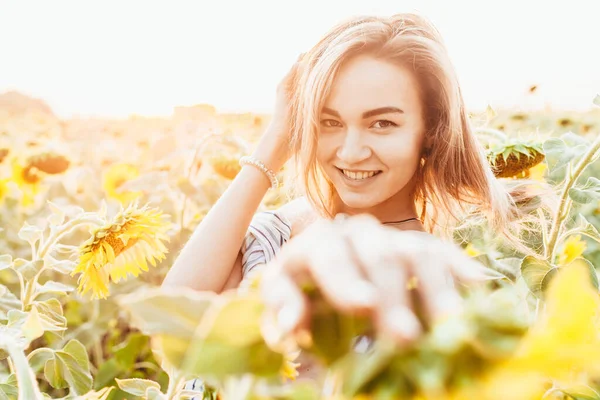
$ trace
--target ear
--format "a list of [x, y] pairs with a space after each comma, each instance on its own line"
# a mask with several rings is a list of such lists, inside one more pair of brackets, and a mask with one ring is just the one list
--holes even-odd
[[422, 149], [422, 153], [423, 157], [426, 157], [430, 155], [432, 147], [432, 142], [431, 138], [426, 138], [424, 141]]

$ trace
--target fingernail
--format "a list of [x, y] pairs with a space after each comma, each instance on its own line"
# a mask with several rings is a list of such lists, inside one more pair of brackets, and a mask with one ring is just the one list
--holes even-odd
[[422, 330], [420, 323], [412, 311], [406, 307], [396, 306], [389, 310], [385, 315], [385, 323], [390, 330], [396, 335], [406, 340], [414, 340], [421, 334]]
[[288, 303], [281, 308], [277, 315], [277, 324], [281, 330], [285, 333], [289, 333], [296, 327], [300, 320], [301, 316], [301, 306], [297, 303]]

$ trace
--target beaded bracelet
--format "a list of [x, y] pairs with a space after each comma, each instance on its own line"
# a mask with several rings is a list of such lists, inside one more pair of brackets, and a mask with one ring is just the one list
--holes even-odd
[[251, 165], [257, 168], [263, 172], [267, 176], [271, 183], [271, 189], [275, 189], [279, 187], [279, 181], [275, 173], [270, 169], [261, 161], [251, 156], [242, 156], [239, 161], [240, 166], [247, 165]]

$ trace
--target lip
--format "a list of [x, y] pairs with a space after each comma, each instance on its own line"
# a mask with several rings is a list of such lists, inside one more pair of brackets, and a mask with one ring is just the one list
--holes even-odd
[[360, 180], [356, 180], [349, 178], [338, 168], [336, 168], [342, 179], [345, 185], [353, 188], [362, 187], [368, 185], [376, 180], [377, 177], [382, 173], [381, 171], [373, 176], [369, 178], [367, 178]]

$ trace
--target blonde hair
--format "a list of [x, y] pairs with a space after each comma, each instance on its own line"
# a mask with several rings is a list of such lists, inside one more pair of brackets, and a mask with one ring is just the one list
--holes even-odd
[[441, 228], [444, 233], [467, 212], [467, 206], [474, 206], [485, 215], [492, 229], [505, 232], [515, 213], [515, 203], [508, 191], [494, 176], [483, 150], [471, 128], [457, 77], [440, 34], [431, 22], [418, 14], [406, 13], [387, 17], [366, 16], [353, 18], [336, 26], [302, 57], [291, 100], [292, 152], [297, 173], [296, 182], [315, 209], [324, 217], [333, 217], [336, 212], [334, 205], [335, 189], [316, 160], [316, 153], [320, 113], [340, 66], [348, 59], [359, 54], [366, 54], [407, 68], [414, 73], [420, 87], [421, 100], [423, 104], [427, 140], [432, 145], [424, 154], [417, 175], [414, 198], [420, 212], [420, 217], [428, 231], [432, 232]]

